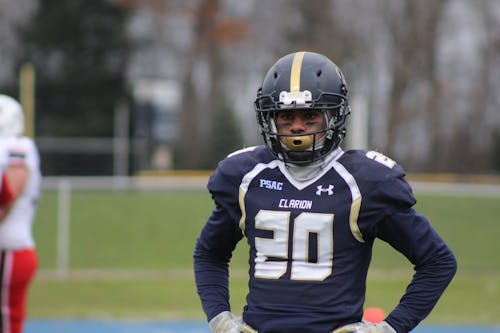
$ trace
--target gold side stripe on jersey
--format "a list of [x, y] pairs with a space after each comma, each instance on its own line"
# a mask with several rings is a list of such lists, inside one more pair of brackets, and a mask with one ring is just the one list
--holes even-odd
[[349, 221], [351, 232], [356, 239], [357, 240], [362, 243], [364, 242], [363, 236], [361, 232], [357, 223], [358, 218], [361, 205], [361, 197], [358, 197], [352, 202], [351, 207]]
[[290, 81], [290, 92], [300, 92], [300, 76], [302, 64], [305, 52], [297, 52], [294, 57], [291, 70]]
[[245, 227], [246, 213], [244, 197], [245, 198], [246, 191], [240, 188], [239, 193], [239, 204], [242, 215], [240, 220], [239, 222], [239, 226], [243, 234], [245, 234]]
[[338, 173], [344, 180], [348, 186], [351, 192], [352, 200], [350, 211], [349, 220], [349, 224], [351, 232], [354, 238], [359, 242], [364, 243], [364, 239], [358, 224], [358, 220], [361, 207], [362, 198], [361, 193], [354, 177], [349, 173], [345, 167], [336, 160], [333, 165], [334, 168]]

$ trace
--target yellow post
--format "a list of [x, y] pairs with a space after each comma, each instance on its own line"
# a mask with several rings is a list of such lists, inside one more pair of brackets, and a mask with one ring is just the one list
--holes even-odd
[[29, 63], [25, 63], [20, 67], [19, 80], [19, 95], [20, 102], [23, 107], [25, 116], [25, 135], [29, 137], [34, 138], [35, 134], [35, 128], [34, 124], [35, 116], [35, 70], [33, 64]]

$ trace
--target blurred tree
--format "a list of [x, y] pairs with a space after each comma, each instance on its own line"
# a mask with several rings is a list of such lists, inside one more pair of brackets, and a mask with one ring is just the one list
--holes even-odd
[[[500, 83], [500, 26], [498, 15], [500, 11], [499, 1], [491, 0], [479, 2], [479, 12], [480, 16], [479, 21], [483, 23], [484, 32], [480, 36], [484, 36], [479, 50], [480, 54], [479, 69], [479, 76], [481, 80], [478, 84], [473, 85], [471, 100], [471, 124], [474, 126], [468, 126], [469, 141], [474, 143], [467, 165], [471, 166], [471, 170], [465, 171], [481, 172], [493, 170], [500, 175], [500, 121], [496, 121], [500, 116], [500, 95], [498, 91]], [[485, 128], [486, 136], [478, 135], [477, 128]], [[462, 154], [457, 153], [455, 157], [458, 159], [462, 158]], [[480, 114], [477, 114], [479, 109]]]
[[493, 149], [492, 158], [493, 162], [492, 164], [492, 168], [495, 173], [500, 174], [500, 130], [495, 130], [493, 133]]
[[211, 119], [210, 124], [212, 136], [205, 147], [205, 149], [202, 153], [202, 162], [200, 166], [201, 168], [210, 170], [214, 169], [219, 161], [223, 159], [229, 154], [239, 149], [243, 148], [243, 141], [242, 132], [237, 118], [234, 111], [225, 100], [220, 100]]
[[[207, 165], [205, 153], [214, 148], [212, 141], [220, 134], [215, 128], [223, 100], [229, 118], [236, 115], [248, 145], [261, 143], [251, 102], [267, 68], [284, 54], [303, 49], [325, 53], [343, 68], [349, 84], [351, 96], [363, 95], [369, 104], [369, 145], [388, 154], [406, 166], [408, 171], [455, 171], [459, 172], [491, 170], [497, 153], [493, 131], [500, 125], [499, 65], [499, 2], [495, 0], [478, 0], [475, 4], [446, 0], [413, 2], [394, 0], [319, 0], [311, 2], [295, 0], [276, 0], [272, 2], [212, 0], [189, 1], [177, 0], [69, 0], [62, 3], [51, 0], [40, 0], [40, 12], [25, 35], [29, 43], [22, 59], [17, 53], [0, 51], [0, 55], [34, 62], [37, 70], [37, 134], [45, 136], [111, 136], [114, 102], [126, 92], [121, 74], [126, 75], [130, 86], [142, 78], [163, 79], [176, 82], [181, 88], [183, 100], [179, 105], [179, 130], [175, 168], [198, 168]], [[0, 70], [3, 81], [15, 86], [15, 78], [10, 77], [15, 70]], [[132, 56], [128, 62], [128, 40], [133, 44]], [[20, 0], [3, 0], [10, 3], [10, 13]], [[3, 8], [0, 17], [10, 17]], [[128, 11], [133, 13], [130, 20], [125, 17]], [[123, 32], [126, 18], [128, 31]]]
[[327, 55], [336, 63], [340, 65], [340, 61], [348, 61], [356, 52], [357, 39], [350, 38], [350, 31], [342, 26], [335, 16], [342, 16], [338, 13], [335, 5], [335, 1], [327, 0], [308, 1], [294, 0], [292, 3], [300, 17], [301, 24], [295, 24], [290, 30], [288, 40], [294, 51], [305, 50], [316, 52]]
[[[397, 150], [399, 132], [404, 131], [411, 135], [407, 127], [413, 118], [418, 114], [426, 118], [431, 127], [427, 130], [430, 143], [431, 152], [428, 156], [428, 168], [437, 169], [442, 162], [443, 142], [440, 137], [441, 121], [441, 110], [438, 106], [439, 88], [436, 67], [436, 49], [438, 45], [436, 41], [439, 35], [436, 33], [446, 1], [427, 0], [419, 2], [406, 1], [397, 3], [389, 1], [380, 3], [379, 9], [385, 20], [387, 31], [390, 35], [392, 55], [391, 56], [392, 66], [390, 71], [391, 79], [388, 96], [387, 134], [384, 151], [392, 155], [401, 162], [405, 164], [419, 165], [419, 161], [411, 159], [416, 156], [412, 152], [402, 153]], [[412, 137], [405, 137], [406, 140], [411, 141]], [[427, 111], [426, 116], [420, 111]]]
[[0, 90], [5, 93], [17, 98], [17, 75], [16, 70], [19, 53], [22, 48], [22, 41], [19, 37], [19, 29], [23, 27], [30, 22], [33, 15], [36, 11], [37, 7], [37, 1], [27, 0], [0, 0], [0, 38], [1, 42], [0, 53]]
[[127, 96], [124, 77], [128, 51], [127, 39], [123, 28], [126, 18], [126, 11], [109, 0], [68, 0], [63, 2], [54, 0], [41, 0], [37, 14], [29, 26], [23, 33], [26, 45], [22, 60], [32, 62], [36, 68], [37, 76], [36, 107], [37, 112], [36, 123], [37, 136], [98, 136], [109, 137], [113, 135], [113, 118], [116, 103]]
[[[222, 75], [217, 69], [207, 67], [213, 64], [217, 66], [219, 62], [212, 57], [218, 57], [218, 52], [209, 34], [217, 24], [217, 15], [219, 11], [219, 0], [202, 0], [198, 7], [193, 8], [192, 12], [193, 26], [193, 38], [186, 71], [183, 82], [183, 108], [180, 119], [181, 130], [177, 165], [182, 168], [200, 168], [202, 152], [206, 147], [206, 141], [210, 136], [210, 129], [209, 122], [210, 116], [213, 112], [211, 101], [219, 97], [213, 94], [213, 85], [217, 85], [217, 76]], [[216, 77], [209, 77], [205, 85], [197, 79], [196, 70], [201, 71], [205, 67], [211, 74], [215, 72]]]
[[[211, 139], [214, 135], [210, 125], [222, 101], [227, 99], [224, 79], [227, 75], [224, 64], [223, 56], [224, 46], [237, 42], [244, 38], [246, 34], [246, 25], [243, 21], [225, 19], [220, 13], [221, 8], [218, 0], [204, 0], [191, 10], [193, 38], [191, 42], [191, 50], [188, 56], [186, 70], [182, 84], [183, 98], [180, 119], [180, 140], [178, 146], [178, 153], [176, 157], [176, 168], [202, 168], [204, 151], [209, 151], [212, 144]], [[204, 73], [205, 80], [200, 80], [200, 73]], [[229, 113], [226, 117], [232, 117]]]

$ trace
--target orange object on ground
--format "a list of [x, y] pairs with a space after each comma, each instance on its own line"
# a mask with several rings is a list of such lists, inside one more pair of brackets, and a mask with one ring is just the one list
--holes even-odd
[[364, 312], [363, 319], [364, 320], [375, 324], [379, 323], [383, 321], [385, 317], [385, 313], [384, 312], [381, 308], [376, 307], [372, 307], [370, 308], [366, 308]]

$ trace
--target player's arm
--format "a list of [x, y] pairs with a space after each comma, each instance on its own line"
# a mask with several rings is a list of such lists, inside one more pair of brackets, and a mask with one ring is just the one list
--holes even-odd
[[212, 333], [255, 332], [243, 322], [240, 316], [233, 315], [230, 309], [228, 283], [229, 275], [228, 270], [231, 257], [236, 245], [243, 238], [243, 233], [239, 226], [242, 215], [239, 200], [239, 187], [246, 163], [240, 159], [243, 155], [241, 151], [222, 161], [221, 161], [209, 180], [207, 187], [212, 196], [215, 206], [213, 210], [197, 240], [194, 254], [195, 280], [199, 296]]
[[[385, 320], [399, 332], [408, 332], [416, 326], [429, 314], [456, 273], [457, 265], [455, 257], [448, 246], [423, 215], [417, 213], [410, 205], [400, 204], [406, 200], [397, 200], [399, 206], [395, 204], [387, 216], [376, 227], [376, 236], [390, 244], [394, 248], [405, 256], [414, 266], [415, 273], [400, 302]], [[392, 188], [393, 193], [408, 197], [407, 203], [412, 202], [413, 196], [406, 181], [400, 177]]]
[[197, 290], [205, 313], [209, 321], [219, 314], [225, 311], [230, 311], [228, 283], [228, 279], [229, 275], [228, 270], [229, 262], [233, 251], [237, 243], [242, 237], [242, 233], [233, 219], [228, 213], [225, 208], [217, 204], [211, 215], [208, 219], [197, 240], [193, 257], [194, 259], [194, 271]]
[[412, 208], [416, 202], [411, 187], [405, 179], [405, 173], [402, 167], [388, 157], [377, 152], [370, 151], [364, 155], [373, 161], [366, 163], [365, 171], [371, 173], [369, 178], [378, 182], [364, 183], [364, 209], [376, 217], [360, 227], [362, 233], [371, 238], [377, 237], [385, 241], [402, 254], [414, 265], [415, 273], [398, 305], [385, 319], [386, 323], [397, 332], [408, 332], [420, 323], [431, 311], [455, 274], [457, 268], [456, 260], [452, 252], [443, 240], [432, 227], [425, 217], [419, 214]]
[[2, 184], [0, 194], [0, 221], [2, 221], [8, 214], [18, 196], [22, 193], [26, 184], [27, 180], [29, 176], [29, 171], [26, 165], [19, 163], [15, 163], [7, 166], [2, 176]]

